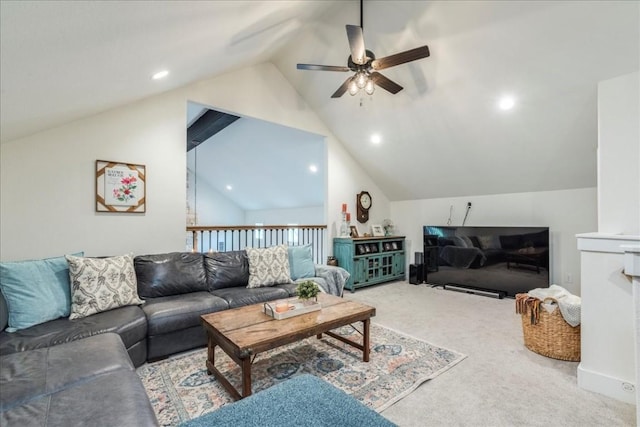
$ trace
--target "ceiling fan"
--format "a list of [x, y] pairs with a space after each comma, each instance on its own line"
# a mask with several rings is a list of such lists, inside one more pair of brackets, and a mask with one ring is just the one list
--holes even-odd
[[363, 4], [360, 0], [360, 26], [345, 25], [351, 53], [347, 60], [347, 66], [334, 66], [310, 64], [297, 64], [297, 69], [308, 70], [349, 72], [349, 70], [356, 73], [350, 77], [333, 93], [332, 98], [338, 98], [348, 91], [352, 96], [357, 94], [361, 88], [369, 95], [373, 94], [376, 84], [394, 95], [404, 88], [377, 71], [405, 63], [428, 57], [430, 54], [429, 49], [426, 45], [381, 58], [377, 59], [372, 51], [365, 49], [363, 34]]

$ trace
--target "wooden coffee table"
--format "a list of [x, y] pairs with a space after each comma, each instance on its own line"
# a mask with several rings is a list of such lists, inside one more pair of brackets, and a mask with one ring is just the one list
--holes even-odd
[[[363, 361], [369, 362], [370, 318], [375, 316], [375, 308], [361, 303], [326, 294], [319, 294], [318, 299], [323, 306], [320, 310], [281, 320], [274, 319], [262, 312], [263, 303], [242, 307], [204, 315], [200, 317], [208, 336], [208, 358], [206, 364], [208, 373], [214, 375], [236, 400], [251, 396], [251, 367], [254, 357], [259, 353], [308, 338], [315, 335], [320, 339], [323, 333], [353, 346], [363, 352]], [[240, 366], [242, 374], [242, 389], [241, 393], [229, 382], [215, 366], [214, 350], [217, 345], [233, 360]], [[363, 325], [363, 345], [330, 332], [332, 329], [362, 321]]]

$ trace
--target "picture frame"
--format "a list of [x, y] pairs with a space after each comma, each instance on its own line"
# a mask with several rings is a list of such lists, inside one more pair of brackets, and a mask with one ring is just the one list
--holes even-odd
[[357, 245], [358, 254], [363, 255], [361, 254], [365, 254], [365, 248], [364, 246], [366, 245]]
[[391, 243], [392, 250], [399, 250], [398, 242], [395, 241]]
[[382, 225], [378, 224], [373, 224], [375, 225], [371, 225], [372, 235], [375, 237], [383, 237], [385, 234]]
[[96, 203], [95, 208], [96, 212], [123, 213], [146, 213], [146, 167], [144, 165], [102, 160], [96, 160]]
[[351, 225], [350, 228], [350, 237], [355, 238], [359, 237], [359, 233], [356, 226], [355, 225]]

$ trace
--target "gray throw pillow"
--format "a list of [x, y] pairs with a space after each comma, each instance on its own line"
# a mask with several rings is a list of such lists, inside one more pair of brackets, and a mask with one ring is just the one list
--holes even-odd
[[137, 283], [132, 254], [108, 258], [86, 258], [67, 255], [66, 258], [69, 264], [69, 269], [71, 285], [71, 310], [70, 319], [77, 319], [123, 306], [144, 304], [137, 295]]
[[274, 285], [277, 284], [291, 283], [290, 270], [287, 246], [283, 245], [279, 245], [267, 248], [246, 248], [247, 255], [249, 263], [249, 279], [247, 288], [254, 288]]

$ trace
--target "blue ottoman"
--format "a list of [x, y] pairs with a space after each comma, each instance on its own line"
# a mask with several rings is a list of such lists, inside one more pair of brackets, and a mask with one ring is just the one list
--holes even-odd
[[246, 398], [194, 419], [181, 423], [179, 427], [205, 427], [227, 425], [236, 427], [245, 426], [305, 426], [318, 427], [323, 426], [386, 427], [395, 425], [373, 410], [334, 386], [312, 375], [302, 374]]

